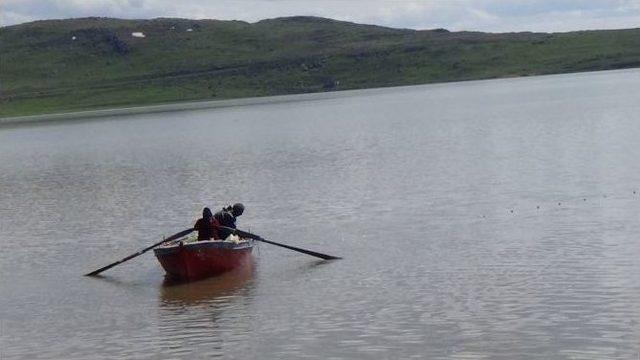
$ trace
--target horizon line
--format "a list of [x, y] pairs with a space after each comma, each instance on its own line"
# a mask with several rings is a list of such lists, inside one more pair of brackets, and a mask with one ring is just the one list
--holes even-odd
[[92, 19], [108, 19], [113, 20], [136, 21], [171, 20], [203, 21], [239, 22], [253, 25], [265, 21], [271, 20], [301, 18], [317, 19], [366, 26], [371, 26], [388, 29], [414, 31], [418, 32], [423, 31], [430, 31], [445, 30], [452, 33], [467, 32], [494, 34], [525, 33], [552, 34], [558, 34], [579, 32], [600, 31], [616, 31], [640, 29], [640, 27], [600, 28], [562, 31], [533, 31], [529, 30], [515, 31], [505, 31], [501, 32], [495, 31], [467, 30], [452, 30], [442, 27], [417, 29], [405, 27], [396, 27], [366, 23], [362, 23], [313, 15], [293, 15], [289, 16], [283, 16], [261, 19], [253, 22], [244, 20], [232, 19], [223, 19], [205, 18], [197, 19], [178, 17], [165, 17], [165, 16], [149, 18], [126, 18], [103, 16], [89, 16], [62, 18], [40, 19], [34, 20], [8, 25], [0, 25], [0, 29], [37, 23], [40, 22], [47, 22]]

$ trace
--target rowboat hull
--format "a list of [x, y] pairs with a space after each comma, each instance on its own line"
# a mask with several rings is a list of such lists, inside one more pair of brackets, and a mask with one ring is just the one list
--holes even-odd
[[253, 240], [243, 241], [238, 243], [210, 240], [212, 241], [201, 241], [186, 243], [182, 241], [174, 242], [164, 246], [154, 249], [154, 252], [161, 265], [170, 277], [183, 280], [192, 280], [215, 276], [245, 265], [251, 258], [251, 254], [255, 243]]

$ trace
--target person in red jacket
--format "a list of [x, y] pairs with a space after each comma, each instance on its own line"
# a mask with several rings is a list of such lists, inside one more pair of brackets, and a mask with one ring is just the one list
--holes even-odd
[[198, 241], [207, 240], [214, 238], [219, 238], [217, 231], [217, 226], [218, 222], [213, 216], [211, 211], [207, 206], [203, 210], [202, 218], [198, 219], [195, 224], [194, 229], [198, 231]]

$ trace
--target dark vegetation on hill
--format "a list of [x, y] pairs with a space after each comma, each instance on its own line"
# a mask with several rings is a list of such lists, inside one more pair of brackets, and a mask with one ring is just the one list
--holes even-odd
[[[0, 28], [0, 116], [9, 116], [194, 100], [209, 100], [429, 83], [636, 67], [640, 66], [640, 29], [554, 33], [508, 33], [452, 32], [442, 29], [420, 31], [379, 27], [311, 17], [291, 17], [265, 20], [253, 24], [237, 21], [169, 19], [133, 20], [98, 18], [41, 21]], [[133, 32], [144, 32], [145, 38], [132, 37]]]

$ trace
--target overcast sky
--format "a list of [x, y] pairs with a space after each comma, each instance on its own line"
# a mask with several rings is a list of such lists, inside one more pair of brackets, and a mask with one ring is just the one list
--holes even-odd
[[91, 16], [145, 19], [159, 17], [174, 17], [200, 19], [242, 20], [252, 22], [267, 18], [297, 15], [313, 15], [348, 21], [394, 27], [418, 29], [446, 28], [450, 30], [473, 30], [495, 32], [518, 31], [542, 31], [547, 32], [592, 29], [640, 28], [640, 0], [0, 0], [0, 25], [4, 26], [42, 19], [54, 19]]

